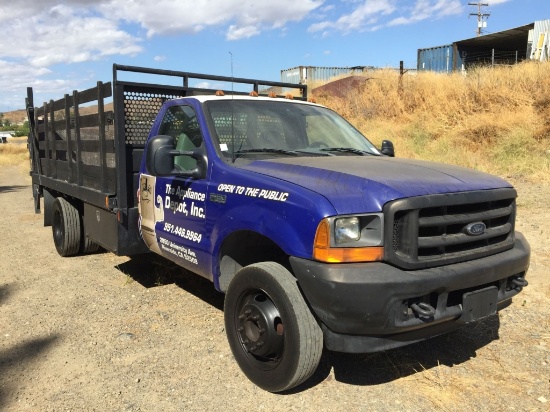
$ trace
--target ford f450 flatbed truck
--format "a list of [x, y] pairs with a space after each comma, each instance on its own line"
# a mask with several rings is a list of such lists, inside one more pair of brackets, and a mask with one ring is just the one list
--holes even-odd
[[[100, 246], [119, 255], [132, 255], [152, 251], [211, 281], [216, 289], [225, 293], [224, 314], [228, 343], [242, 371], [258, 386], [271, 392], [283, 392], [307, 380], [317, 368], [323, 349], [351, 353], [364, 353], [390, 349], [429, 338], [495, 314], [527, 285], [525, 278], [531, 250], [523, 236], [515, 230], [516, 190], [499, 177], [459, 167], [394, 157], [391, 142], [385, 141], [379, 150], [337, 113], [307, 100], [307, 87], [302, 85], [113, 65], [113, 81], [33, 108], [33, 89], [28, 90], [27, 107], [31, 129], [29, 140], [35, 208], [39, 213], [43, 197], [44, 226], [52, 226], [55, 246], [61, 256], [93, 252]], [[230, 82], [253, 92], [214, 91], [189, 86], [190, 81]], [[148, 76], [171, 80], [161, 84], [120, 80], [120, 76]], [[293, 87], [300, 96], [293, 99], [276, 97]], [[97, 113], [85, 114], [83, 109], [96, 101]], [[106, 101], [112, 96], [113, 110]]]

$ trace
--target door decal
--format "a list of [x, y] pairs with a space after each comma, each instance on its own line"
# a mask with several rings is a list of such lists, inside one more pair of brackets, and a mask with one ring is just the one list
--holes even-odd
[[140, 181], [140, 190], [138, 198], [138, 205], [140, 216], [140, 231], [143, 239], [147, 246], [153, 251], [161, 255], [155, 232], [156, 223], [164, 221], [164, 208], [162, 196], [160, 194], [156, 195], [155, 190], [156, 177], [142, 174]]

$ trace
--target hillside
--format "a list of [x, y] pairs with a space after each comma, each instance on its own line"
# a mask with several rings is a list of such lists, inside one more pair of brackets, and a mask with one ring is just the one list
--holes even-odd
[[[22, 109], [20, 110], [12, 111], [3, 113], [3, 120], [9, 119], [12, 124], [20, 124], [27, 120], [27, 115], [26, 110]], [[79, 110], [81, 114], [97, 113], [97, 106], [90, 106], [88, 107], [83, 107]], [[110, 103], [105, 105], [105, 110], [112, 110], [112, 103]]]
[[5, 112], [3, 113], [3, 117], [4, 121], [9, 120], [11, 124], [20, 124], [27, 120], [27, 115], [25, 110], [17, 110], [15, 111]]

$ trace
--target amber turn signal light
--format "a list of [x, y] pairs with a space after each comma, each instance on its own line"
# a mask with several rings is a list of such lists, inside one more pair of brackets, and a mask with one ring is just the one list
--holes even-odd
[[313, 252], [313, 259], [324, 262], [331, 263], [345, 263], [382, 261], [384, 253], [384, 248], [379, 246], [375, 247], [360, 247], [334, 248], [330, 247], [330, 232], [327, 220], [322, 220], [319, 225], [315, 236]]

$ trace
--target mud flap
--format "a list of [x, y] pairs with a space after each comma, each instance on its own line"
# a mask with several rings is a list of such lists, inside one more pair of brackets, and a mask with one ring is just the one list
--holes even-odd
[[37, 184], [33, 184], [33, 194], [34, 202], [35, 214], [40, 214], [41, 210], [40, 209], [40, 196], [41, 198], [40, 190], [40, 186]]

